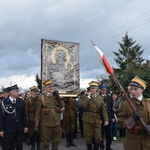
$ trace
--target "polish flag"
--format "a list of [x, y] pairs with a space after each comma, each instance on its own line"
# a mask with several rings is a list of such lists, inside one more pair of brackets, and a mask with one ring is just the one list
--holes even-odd
[[110, 74], [111, 75], [113, 75], [114, 71], [113, 69], [108, 62], [105, 56], [104, 55], [104, 54], [98, 47], [93, 44], [94, 50], [95, 53], [98, 59], [104, 68], [105, 68], [106, 72]]

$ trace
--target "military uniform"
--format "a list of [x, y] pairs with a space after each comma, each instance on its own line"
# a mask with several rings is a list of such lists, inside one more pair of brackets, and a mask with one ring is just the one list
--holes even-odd
[[[29, 133], [31, 146], [33, 150], [35, 149], [35, 141], [37, 145], [37, 150], [41, 149], [40, 148], [40, 131], [39, 133], [35, 133], [34, 126], [35, 128], [35, 114], [37, 106], [38, 96], [38, 95], [35, 97], [31, 96], [30, 98], [26, 100], [26, 109], [28, 121], [29, 126], [28, 127], [28, 131]], [[39, 92], [37, 88], [37, 87], [34, 86], [30, 88], [31, 92]]]
[[[101, 96], [103, 97], [106, 109], [108, 115], [109, 123], [106, 127], [104, 124], [104, 120], [102, 115], [101, 113], [102, 122], [101, 126], [102, 130], [101, 129], [102, 140], [100, 144], [100, 148], [103, 149], [104, 149], [104, 148], [106, 144], [106, 150], [112, 150], [111, 145], [112, 141], [112, 137], [111, 133], [112, 133], [111, 129], [112, 123], [112, 119], [115, 119], [114, 113], [112, 107], [113, 109], [113, 102], [111, 97], [107, 94], [104, 95], [100, 93]], [[105, 133], [106, 135], [106, 143], [104, 146]], [[102, 86], [99, 87], [102, 88]]]
[[[58, 150], [58, 145], [60, 144], [61, 138], [61, 133], [62, 133], [61, 129], [61, 125], [60, 118], [61, 108], [63, 108], [63, 101], [59, 99], [55, 96], [50, 93], [44, 92], [38, 99], [36, 114], [35, 119], [37, 124], [38, 121], [40, 121], [41, 137], [42, 146], [42, 150], [49, 150], [50, 140], [52, 143], [52, 150]], [[51, 81], [47, 81], [43, 83], [45, 83], [45, 86], [51, 85]]]
[[[128, 118], [132, 117], [134, 115], [132, 110], [128, 102], [126, 100], [122, 105], [118, 113], [118, 124], [120, 128], [128, 129], [127, 130], [124, 145], [124, 150], [134, 150], [132, 149], [139, 150], [150, 150], [150, 134], [148, 137], [145, 133], [143, 129], [143, 125], [140, 120], [135, 120], [135, 123], [134, 120], [132, 121], [134, 126], [129, 127], [127, 122]], [[135, 97], [131, 99], [131, 102], [136, 109], [137, 110], [140, 112], [141, 116], [141, 117], [146, 125], [150, 125], [150, 99], [147, 99], [142, 96], [141, 95], [141, 99]], [[143, 86], [141, 80], [137, 79], [136, 82], [131, 82], [130, 86], [142, 88], [142, 87], [139, 86], [142, 85], [144, 90], [146, 87]]]
[[[128, 102], [126, 100], [122, 105], [120, 111], [119, 109], [118, 118], [118, 124], [120, 128], [126, 128], [127, 130], [126, 137], [124, 145], [125, 150], [134, 150], [132, 149], [139, 150], [149, 150], [150, 148], [150, 137], [147, 137], [144, 133], [143, 134], [141, 129], [142, 125], [140, 121], [134, 125], [134, 127], [130, 129], [127, 129], [126, 123], [126, 119], [133, 115], [133, 113], [130, 107]], [[143, 120], [145, 123], [146, 124], [150, 125], [150, 120], [149, 113], [150, 113], [148, 109], [148, 102], [150, 106], [150, 100], [143, 98], [141, 102], [139, 100], [133, 99], [132, 100], [133, 105], [139, 110]]]
[[[0, 131], [3, 131], [4, 133], [4, 150], [14, 150], [16, 147], [16, 150], [22, 150], [22, 146], [23, 140], [24, 129], [27, 128], [27, 118], [25, 110], [25, 106], [23, 100], [19, 98], [16, 98], [15, 101], [17, 102], [12, 103], [12, 99], [11, 96], [7, 98], [6, 98], [2, 101], [2, 105], [3, 115], [0, 116], [0, 120], [1, 124], [3, 122], [1, 125]], [[18, 89], [17, 85], [13, 86], [12, 85], [12, 90]]]
[[[3, 118], [2, 103], [2, 99], [0, 99], [0, 118]], [[3, 120], [1, 120], [0, 123], [0, 131], [2, 131], [3, 125]], [[3, 148], [3, 137], [0, 137], [0, 144]]]
[[75, 127], [75, 119], [76, 115], [75, 117], [76, 109], [76, 100], [70, 97], [71, 98], [67, 97], [69, 98], [65, 97], [67, 98], [63, 98], [65, 105], [65, 109], [63, 115], [63, 127], [66, 134], [66, 142], [67, 142], [66, 146], [68, 147], [72, 146], [76, 147], [76, 143], [75, 145], [73, 138]]
[[[91, 150], [92, 148], [91, 143], [94, 138], [94, 145], [95, 149], [98, 150], [99, 145], [102, 139], [100, 134], [101, 130], [101, 125], [100, 120], [101, 122], [100, 113], [101, 112], [102, 112], [104, 120], [108, 122], [108, 117], [102, 96], [98, 95], [100, 94], [94, 93], [96, 94], [91, 94], [90, 96], [84, 95], [82, 98], [82, 106], [84, 109], [83, 116], [82, 118], [83, 122], [84, 136], [86, 141], [87, 147], [88, 150]], [[93, 88], [94, 83], [90, 83], [90, 88]], [[97, 87], [99, 85], [96, 85], [96, 89]]]
[[[4, 89], [0, 89], [0, 118], [2, 118], [3, 117], [2, 104], [3, 99], [5, 98]], [[0, 144], [2, 148], [3, 150], [4, 148], [3, 149], [4, 144], [4, 138], [0, 136]], [[0, 123], [0, 131], [3, 126], [3, 119]]]

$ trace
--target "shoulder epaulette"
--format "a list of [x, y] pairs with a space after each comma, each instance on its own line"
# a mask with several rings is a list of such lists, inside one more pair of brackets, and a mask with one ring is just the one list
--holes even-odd
[[146, 101], [150, 103], [150, 98], [145, 98]]

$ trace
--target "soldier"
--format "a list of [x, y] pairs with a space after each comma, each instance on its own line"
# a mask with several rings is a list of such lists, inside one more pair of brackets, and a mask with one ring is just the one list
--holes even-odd
[[35, 134], [34, 125], [35, 127], [35, 112], [37, 107], [37, 103], [39, 94], [39, 91], [37, 87], [36, 86], [32, 86], [30, 89], [31, 93], [31, 97], [26, 100], [26, 109], [28, 121], [29, 127], [29, 132], [28, 130], [29, 134], [31, 147], [31, 150], [35, 150], [35, 143], [36, 141], [37, 150], [40, 150], [40, 135], [39, 133]]
[[[132, 95], [131, 102], [134, 106], [137, 109], [134, 111], [132, 110], [128, 102], [126, 101], [124, 101], [118, 113], [118, 124], [120, 128], [128, 129], [127, 130], [127, 131], [124, 144], [124, 150], [150, 150], [150, 134], [147, 133], [150, 133], [149, 127], [150, 123], [150, 99], [147, 99], [143, 97], [143, 92], [146, 88], [147, 83], [140, 78], [138, 77], [134, 77], [129, 84], [130, 88], [130, 94]], [[130, 121], [130, 126], [132, 122], [133, 124], [133, 125], [129, 127], [128, 121], [130, 117], [131, 120], [131, 118], [133, 119], [131, 123]], [[140, 115], [146, 125], [142, 125], [142, 124], [139, 118], [140, 117]], [[148, 126], [148, 130], [147, 128]]]
[[48, 80], [43, 83], [44, 87], [44, 93], [39, 97], [37, 107], [35, 119], [36, 120], [35, 125], [35, 130], [38, 131], [39, 121], [41, 121], [40, 125], [41, 129], [41, 134], [42, 150], [49, 150], [50, 142], [52, 143], [52, 150], [58, 150], [58, 145], [60, 144], [62, 131], [61, 132], [61, 127], [60, 118], [61, 108], [63, 108], [63, 102], [60, 97], [58, 91], [53, 91], [53, 84], [51, 80]]
[[83, 120], [84, 137], [85, 137], [87, 148], [87, 150], [92, 150], [92, 143], [91, 145], [93, 138], [94, 140], [94, 146], [93, 150], [98, 150], [99, 148], [100, 143], [102, 139], [100, 134], [101, 130], [101, 125], [100, 121], [101, 121], [100, 115], [100, 111], [102, 112], [104, 120], [104, 124], [107, 125], [108, 125], [108, 118], [105, 106], [104, 105], [104, 101], [102, 97], [97, 93], [98, 87], [98, 82], [94, 81], [92, 81], [89, 83], [90, 87], [90, 93], [89, 91], [87, 96], [87, 94], [82, 97], [82, 105], [84, 109], [83, 116], [82, 120]]
[[23, 136], [25, 131], [25, 134], [28, 130], [27, 125], [27, 118], [25, 110], [25, 106], [23, 100], [19, 98], [18, 99], [19, 89], [17, 85], [13, 85], [15, 86], [10, 87], [10, 96], [4, 99], [2, 102], [3, 115], [1, 115], [0, 120], [0, 122], [4, 122], [1, 125], [0, 130], [0, 134], [3, 138], [4, 136], [4, 150], [22, 150], [23, 148]]
[[76, 100], [70, 97], [65, 97], [63, 98], [65, 105], [65, 109], [63, 115], [63, 126], [66, 136], [66, 146], [69, 147], [71, 146], [76, 147], [76, 144], [74, 142], [73, 135], [74, 137], [75, 123], [76, 118], [75, 120], [76, 115], [75, 117], [76, 109]]
[[113, 121], [114, 123], [115, 119], [115, 118], [113, 110], [113, 102], [111, 98], [107, 93], [106, 86], [102, 84], [102, 85], [99, 86], [100, 92], [99, 90], [99, 94], [103, 97], [106, 109], [108, 116], [109, 122], [108, 126], [105, 126], [103, 117], [102, 116], [101, 114], [102, 121], [101, 128], [102, 128], [101, 132], [102, 136], [102, 140], [100, 144], [100, 150], [104, 150], [104, 136], [106, 133], [106, 150], [114, 150], [111, 147], [112, 140], [111, 129], [111, 125]]
[[[3, 101], [5, 94], [4, 96], [4, 92], [1, 88], [0, 91], [0, 117], [1, 119], [3, 115], [2, 108], [2, 99]], [[2, 147], [3, 150], [3, 137], [0, 136], [0, 144]], [[3, 127], [3, 119], [1, 123], [0, 121], [0, 129], [2, 125]]]

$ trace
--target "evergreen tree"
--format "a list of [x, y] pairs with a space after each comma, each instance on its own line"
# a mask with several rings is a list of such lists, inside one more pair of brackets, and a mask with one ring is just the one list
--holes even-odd
[[134, 44], [137, 42], [132, 40], [134, 39], [128, 37], [128, 36], [127, 32], [124, 37], [123, 36], [122, 41], [123, 43], [118, 42], [120, 47], [119, 52], [112, 52], [115, 54], [116, 58], [114, 58], [114, 59], [118, 65], [119, 67], [119, 69], [125, 70], [130, 67], [134, 66], [134, 67], [138, 66], [142, 66], [141, 65], [145, 59], [141, 58], [143, 57], [141, 56], [144, 50], [142, 49], [141, 51], [142, 46], [138, 44]]
[[[135, 42], [132, 38], [129, 38], [127, 32], [124, 37], [122, 39], [122, 43], [118, 41], [119, 47], [120, 45], [119, 52], [112, 52], [115, 54], [115, 58], [114, 59], [118, 65], [118, 68], [114, 68], [115, 74], [117, 78], [121, 84], [126, 90], [129, 83], [133, 77], [138, 76], [142, 78], [143, 74], [143, 69], [144, 69], [143, 65], [145, 60], [142, 56], [144, 50], [140, 44], [136, 44], [136, 40]], [[115, 84], [111, 78], [112, 84], [112, 91], [114, 88], [114, 90], [118, 89]]]

